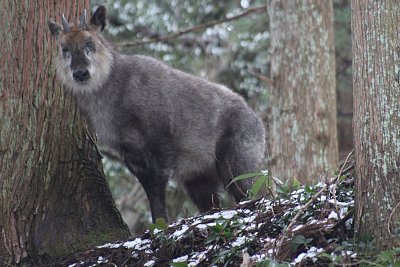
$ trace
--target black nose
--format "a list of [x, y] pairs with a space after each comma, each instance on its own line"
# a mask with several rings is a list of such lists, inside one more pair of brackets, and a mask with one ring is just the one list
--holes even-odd
[[90, 74], [88, 70], [86, 69], [84, 70], [78, 70], [73, 72], [73, 77], [75, 81], [83, 82], [84, 81], [88, 80], [90, 78]]

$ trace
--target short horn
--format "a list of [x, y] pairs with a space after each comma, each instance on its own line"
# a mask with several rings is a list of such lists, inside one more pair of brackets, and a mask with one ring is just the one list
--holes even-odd
[[71, 30], [69, 25], [63, 13], [62, 18], [63, 32], [66, 33], [70, 32]]
[[79, 27], [81, 28], [82, 31], [86, 26], [86, 9], [84, 9], [83, 13], [80, 18], [80, 23]]

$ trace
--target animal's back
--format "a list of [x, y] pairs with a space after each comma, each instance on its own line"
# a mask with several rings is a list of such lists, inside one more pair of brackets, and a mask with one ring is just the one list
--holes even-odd
[[[175, 171], [181, 179], [193, 172], [200, 172], [209, 166], [213, 167], [215, 163], [218, 145], [221, 139], [233, 134], [233, 131], [242, 131], [243, 136], [251, 135], [253, 130], [262, 131], [260, 143], [260, 147], [263, 147], [263, 128], [261, 122], [240, 96], [225, 87], [174, 69], [155, 59], [145, 56], [123, 56], [116, 60], [114, 68], [118, 75], [111, 74], [110, 84], [106, 84], [103, 90], [111, 91], [119, 96], [116, 103], [108, 103], [118, 110], [115, 120], [119, 122], [117, 126], [119, 134], [120, 147], [140, 143], [153, 147], [161, 145], [170, 149]], [[113, 99], [106, 94], [108, 100]]]

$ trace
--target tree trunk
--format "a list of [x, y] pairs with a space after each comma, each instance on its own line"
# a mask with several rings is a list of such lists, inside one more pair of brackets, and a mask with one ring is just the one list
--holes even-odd
[[33, 264], [39, 264], [52, 261], [58, 257], [107, 241], [123, 238], [130, 234], [116, 209], [102, 170], [101, 157], [94, 142], [72, 100], [71, 96], [64, 93], [55, 77], [55, 69], [52, 65], [53, 56], [56, 52], [56, 43], [50, 35], [46, 20], [58, 18], [63, 13], [68, 17], [74, 18], [81, 14], [83, 8], [89, 9], [89, 0], [35, 1], [0, 0], [0, 167], [0, 265], [15, 264], [26, 262]]
[[270, 151], [270, 167], [272, 175], [286, 179], [294, 177], [305, 183], [315, 181], [318, 176], [323, 173], [330, 176], [337, 167], [338, 153], [336, 117], [335, 67], [334, 52], [333, 11], [332, 1], [320, 0], [288, 1], [272, 0], [267, 8], [270, 20], [271, 42], [271, 83], [270, 99], [271, 113], [269, 129]]
[[352, 0], [353, 66], [354, 114], [353, 120], [355, 143], [356, 173], [356, 204], [355, 227], [356, 237], [361, 240], [373, 238], [375, 242], [375, 248], [379, 251], [399, 244], [399, 237], [400, 159], [400, 38], [398, 29], [400, 24], [400, 2], [396, 0], [377, 1], [373, 0]]

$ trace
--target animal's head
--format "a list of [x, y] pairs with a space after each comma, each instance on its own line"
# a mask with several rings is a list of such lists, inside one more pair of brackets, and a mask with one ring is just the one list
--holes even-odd
[[57, 38], [59, 43], [59, 52], [57, 58], [57, 73], [62, 82], [70, 89], [75, 92], [89, 92], [97, 89], [102, 86], [110, 74], [113, 62], [113, 55], [110, 47], [101, 35], [106, 23], [105, 24], [106, 11], [105, 7], [100, 6], [93, 15], [89, 21], [86, 20], [86, 9], [80, 18], [79, 22], [69, 23], [63, 15], [61, 24], [51, 21], [48, 22], [51, 34]]

